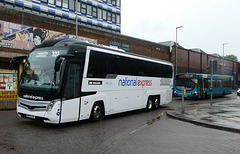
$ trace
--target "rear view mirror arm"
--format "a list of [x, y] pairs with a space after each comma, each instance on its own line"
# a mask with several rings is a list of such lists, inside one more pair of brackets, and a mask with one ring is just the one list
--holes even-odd
[[56, 57], [55, 64], [55, 68], [54, 66], [55, 72], [58, 72], [60, 68], [62, 62], [61, 58], [70, 59], [74, 57], [74, 55], [72, 54], [62, 54], [64, 55], [59, 55]]
[[23, 60], [27, 58], [27, 56], [16, 56], [18, 57], [13, 57], [10, 61], [10, 67], [9, 65], [10, 70], [13, 70], [15, 66], [16, 63], [19, 63]]

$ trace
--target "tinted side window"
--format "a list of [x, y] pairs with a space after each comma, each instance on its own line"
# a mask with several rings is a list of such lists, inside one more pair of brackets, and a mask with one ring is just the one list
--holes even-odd
[[222, 81], [223, 83], [223, 87], [226, 88], [230, 88], [231, 86], [231, 79], [224, 79]]
[[87, 77], [92, 78], [104, 78], [109, 74], [128, 75], [137, 76], [158, 77], [172, 78], [172, 67], [168, 65], [155, 63], [137, 59], [121, 56], [104, 53], [99, 52], [95, 51], [91, 51], [90, 55], [88, 71]]
[[207, 78], [204, 78], [204, 88], [209, 88], [210, 84], [209, 86], [209, 82]]
[[111, 69], [112, 55], [110, 54], [100, 53], [102, 52], [91, 51], [90, 56], [88, 70], [87, 77], [92, 78], [104, 78], [108, 75], [106, 74], [113, 74], [111, 73]]

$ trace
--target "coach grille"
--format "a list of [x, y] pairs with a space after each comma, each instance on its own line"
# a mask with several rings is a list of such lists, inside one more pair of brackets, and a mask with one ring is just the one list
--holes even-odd
[[39, 103], [41, 102], [30, 103], [20, 102], [20, 104], [19, 102], [20, 106], [26, 109], [36, 111], [46, 111], [46, 110], [48, 103]]

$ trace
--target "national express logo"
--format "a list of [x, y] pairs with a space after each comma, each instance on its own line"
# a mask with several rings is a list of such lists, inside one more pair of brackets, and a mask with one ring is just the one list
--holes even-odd
[[122, 79], [119, 79], [118, 84], [118, 86], [135, 86], [133, 87], [138, 86], [138, 87], [140, 86], [144, 87], [145, 86], [152, 86], [152, 80], [138, 80], [137, 78], [135, 79], [128, 79], [128, 77], [126, 77]]

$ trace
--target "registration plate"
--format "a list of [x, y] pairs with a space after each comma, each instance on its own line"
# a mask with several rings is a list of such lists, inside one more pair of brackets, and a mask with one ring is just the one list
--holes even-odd
[[27, 118], [35, 119], [35, 116], [31, 115], [26, 115]]

